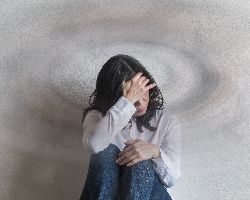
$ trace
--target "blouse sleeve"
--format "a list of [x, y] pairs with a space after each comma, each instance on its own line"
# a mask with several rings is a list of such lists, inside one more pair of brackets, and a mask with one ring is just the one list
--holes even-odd
[[179, 120], [176, 115], [175, 115], [170, 118], [170, 119], [166, 124], [165, 130], [165, 134], [161, 144], [159, 148], [160, 150], [160, 158], [155, 159], [151, 159], [154, 163], [156, 173], [158, 174], [162, 182], [166, 188], [170, 188], [170, 187], [174, 186], [181, 176], [180, 168], [181, 160], [181, 128]]
[[115, 104], [107, 111], [106, 115], [102, 117], [101, 113], [96, 110], [92, 110], [87, 113], [83, 122], [83, 135], [82, 140], [83, 148], [90, 153], [95, 154], [105, 149], [109, 144], [121, 130], [125, 127], [135, 112], [136, 108], [133, 103], [123, 96], [121, 96]]

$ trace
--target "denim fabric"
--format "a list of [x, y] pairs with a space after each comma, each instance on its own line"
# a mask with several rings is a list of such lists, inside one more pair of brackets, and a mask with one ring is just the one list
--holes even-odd
[[144, 160], [137, 163], [131, 166], [121, 165], [117, 164], [115, 160], [118, 156], [120, 149], [115, 145], [110, 143], [109, 146], [102, 151], [96, 154], [91, 154], [87, 177], [81, 195], [80, 200], [172, 200], [171, 197], [161, 182], [157, 174], [155, 173], [152, 160]]

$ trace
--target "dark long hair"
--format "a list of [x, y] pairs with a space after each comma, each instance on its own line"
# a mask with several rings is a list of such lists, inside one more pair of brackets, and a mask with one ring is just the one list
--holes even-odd
[[[93, 110], [98, 110], [104, 117], [107, 111], [112, 107], [123, 94], [122, 85], [123, 81], [127, 81], [134, 77], [135, 74], [139, 72], [143, 72], [142, 76], [146, 76], [150, 80], [147, 84], [156, 83], [152, 76], [140, 62], [132, 56], [122, 54], [118, 54], [113, 56], [104, 64], [97, 77], [96, 88], [93, 93], [89, 97], [89, 107], [83, 110], [82, 123], [88, 111]], [[141, 116], [136, 116], [136, 124], [139, 131], [143, 133], [142, 125], [151, 131], [157, 130], [157, 127], [151, 127], [150, 121], [156, 113], [156, 109], [162, 110], [164, 107], [164, 100], [162, 95], [157, 85], [149, 90], [149, 101], [146, 113]], [[93, 101], [91, 102], [92, 97], [93, 97]]]

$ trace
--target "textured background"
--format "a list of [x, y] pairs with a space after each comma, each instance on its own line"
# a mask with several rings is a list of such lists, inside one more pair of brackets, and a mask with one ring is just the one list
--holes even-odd
[[249, 70], [250, 56], [250, 2], [245, 0], [181, 1], [101, 1], [43, 0], [19, 1], [0, 1], [0, 131], [0, 200], [71, 200], [79, 198], [87, 171], [88, 155], [83, 150], [81, 142], [82, 133], [81, 124], [82, 109], [87, 106], [88, 95], [93, 91], [97, 74], [106, 60], [117, 53], [129, 54], [137, 58], [151, 73], [161, 89], [169, 108], [180, 117], [183, 128], [183, 145], [182, 178], [172, 189], [172, 194], [176, 200], [247, 200], [250, 196], [250, 149], [249, 145], [250, 111], [250, 74]]

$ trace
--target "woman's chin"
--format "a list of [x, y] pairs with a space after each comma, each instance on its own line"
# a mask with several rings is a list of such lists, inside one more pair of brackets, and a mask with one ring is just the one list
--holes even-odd
[[143, 112], [136, 111], [134, 115], [135, 116], [141, 116], [145, 114], [147, 112], [143, 111]]

